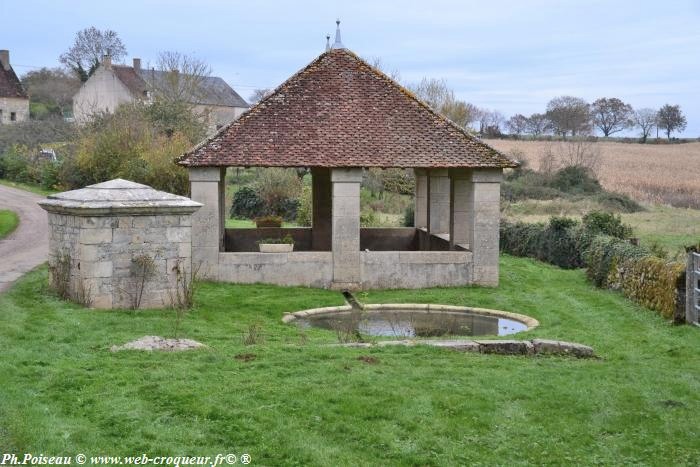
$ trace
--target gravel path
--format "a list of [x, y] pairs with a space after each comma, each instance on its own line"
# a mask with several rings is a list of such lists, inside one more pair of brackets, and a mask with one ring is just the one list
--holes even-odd
[[29, 192], [0, 185], [0, 209], [8, 209], [16, 212], [20, 219], [19, 227], [11, 234], [0, 242], [0, 292], [7, 290], [13, 282], [30, 270], [47, 260], [48, 250], [48, 234], [47, 213], [36, 204], [44, 197]]

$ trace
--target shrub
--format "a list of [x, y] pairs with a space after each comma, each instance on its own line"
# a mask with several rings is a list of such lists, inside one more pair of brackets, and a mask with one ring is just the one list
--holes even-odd
[[259, 240], [255, 243], [262, 244], [294, 244], [294, 240], [290, 234], [288, 234], [281, 238], [267, 238]]
[[382, 171], [380, 176], [384, 191], [401, 194], [412, 195], [415, 190], [415, 179], [412, 173], [404, 169], [386, 169]]
[[308, 227], [312, 226], [312, 191], [310, 186], [304, 186], [302, 190], [302, 194], [299, 201], [299, 206], [297, 210], [296, 222], [299, 226]]
[[584, 255], [585, 263], [587, 267], [587, 276], [596, 286], [605, 288], [620, 289], [620, 284], [618, 267], [622, 267], [625, 262], [641, 258], [649, 255], [649, 251], [642, 247], [634, 245], [624, 240], [614, 237], [606, 235], [599, 235], [594, 237]]
[[566, 193], [575, 194], [587, 194], [598, 193], [602, 191], [602, 187], [590, 169], [582, 166], [573, 165], [565, 167], [554, 173], [547, 185], [551, 187]]
[[511, 202], [530, 199], [543, 200], [549, 200], [564, 197], [564, 194], [558, 190], [547, 186], [523, 183], [522, 181], [515, 181], [513, 182], [504, 182], [501, 187], [501, 197], [506, 200]]
[[180, 133], [165, 134], [158, 130], [158, 125], [149, 119], [148, 108], [138, 104], [129, 105], [123, 104], [114, 113], [97, 116], [89, 125], [85, 127], [77, 144], [76, 159], [71, 165], [80, 172], [80, 180], [85, 183], [96, 183], [119, 177], [150, 185], [157, 189], [164, 190], [178, 194], [187, 194], [189, 186], [186, 169], [174, 164], [175, 158], [190, 148], [192, 143], [186, 136]]
[[501, 250], [512, 255], [530, 257], [568, 269], [582, 267], [583, 262], [579, 245], [579, 223], [573, 219], [562, 217], [552, 217], [548, 224], [532, 224], [519, 222], [515, 223], [502, 222], [500, 228], [500, 240]]
[[275, 204], [268, 208], [268, 212], [272, 213], [281, 217], [286, 221], [292, 221], [296, 219], [298, 210], [300, 203], [298, 199], [285, 198], [280, 200]]
[[415, 224], [415, 215], [414, 206], [410, 205], [405, 208], [403, 220], [403, 226], [408, 227], [413, 227]]
[[608, 210], [615, 212], [633, 213], [643, 211], [644, 209], [640, 204], [623, 194], [607, 192], [602, 192], [595, 197], [595, 199], [600, 205]]
[[685, 288], [685, 264], [678, 262], [669, 262], [656, 257], [648, 256], [636, 260], [626, 262], [622, 268], [620, 281], [623, 294], [641, 305], [659, 312], [667, 319], [673, 318], [677, 322], [683, 322], [685, 318], [684, 313], [675, 314], [679, 307], [677, 305], [680, 299], [678, 291]]
[[294, 169], [270, 168], [261, 170], [254, 187], [259, 197], [263, 202], [268, 210], [272, 210], [271, 207], [278, 206], [288, 199], [296, 199], [301, 195], [302, 187], [301, 180], [298, 178]]
[[269, 215], [261, 217], [255, 219], [256, 226], [259, 228], [264, 227], [270, 227], [277, 228], [281, 227], [283, 220], [282, 218], [278, 216]]
[[264, 210], [263, 203], [255, 190], [249, 187], [241, 187], [234, 195], [230, 213], [230, 218], [254, 218], [262, 215]]
[[379, 219], [377, 215], [374, 211], [370, 210], [362, 210], [360, 217], [360, 223], [361, 227], [376, 227], [380, 225]]
[[592, 235], [603, 234], [622, 239], [626, 239], [630, 237], [632, 233], [632, 227], [623, 223], [620, 216], [612, 213], [601, 211], [593, 211], [584, 215], [582, 219], [584, 228]]
[[17, 182], [27, 183], [32, 181], [29, 171], [30, 162], [29, 155], [29, 149], [23, 146], [14, 145], [2, 154], [0, 158], [0, 177]]

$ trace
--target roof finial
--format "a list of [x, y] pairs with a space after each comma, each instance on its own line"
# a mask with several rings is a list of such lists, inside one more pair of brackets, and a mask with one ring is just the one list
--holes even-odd
[[332, 47], [334, 49], [343, 49], [345, 48], [341, 40], [341, 35], [339, 25], [340, 25], [340, 21], [339, 17], [336, 21], [337, 28], [336, 29], [335, 41]]
[[326, 37], [326, 46], [325, 50], [328, 51], [331, 49], [330, 40], [330, 34], [327, 34]]

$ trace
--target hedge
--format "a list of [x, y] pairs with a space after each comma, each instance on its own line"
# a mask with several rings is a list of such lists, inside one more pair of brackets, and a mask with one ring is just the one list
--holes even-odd
[[587, 277], [598, 286], [621, 291], [627, 297], [643, 306], [659, 312], [664, 317], [679, 322], [684, 321], [685, 291], [685, 264], [678, 262], [670, 262], [651, 255], [649, 251], [642, 247], [633, 245], [623, 240], [601, 234], [594, 239], [585, 255], [587, 266]]
[[532, 257], [567, 269], [585, 267], [588, 279], [598, 287], [619, 290], [628, 298], [677, 322], [684, 321], [685, 291], [685, 263], [670, 262], [654, 256], [646, 248], [631, 244], [628, 240], [606, 234], [611, 233], [622, 236], [629, 236], [629, 229], [618, 226], [618, 220], [598, 214], [585, 218], [582, 224], [570, 219], [552, 217], [548, 224], [535, 224], [502, 222], [500, 230], [501, 250], [513, 255]]

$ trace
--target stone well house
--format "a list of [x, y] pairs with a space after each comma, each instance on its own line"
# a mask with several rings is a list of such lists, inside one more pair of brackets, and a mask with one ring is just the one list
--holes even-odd
[[[112, 64], [111, 57], [105, 56], [97, 70], [81, 87], [73, 98], [74, 117], [78, 123], [88, 122], [95, 113], [104, 111], [113, 112], [119, 105], [136, 101], [150, 102], [154, 94], [167, 82], [170, 72], [142, 68], [140, 59], [134, 57], [132, 66]], [[194, 110], [204, 118], [211, 133], [234, 120], [249, 108], [248, 104], [221, 77], [203, 77], [196, 94], [189, 97], [189, 102], [194, 105]]]
[[[430, 108], [405, 89], [344, 47], [337, 31], [335, 44], [236, 120], [180, 158], [179, 163], [189, 170], [192, 200], [204, 204], [192, 217], [193, 261], [202, 265], [199, 273], [218, 281], [245, 283], [259, 282], [286, 285], [303, 285], [336, 289], [411, 288], [473, 284], [498, 285], [499, 197], [503, 169], [518, 165]], [[312, 228], [279, 229], [225, 229], [224, 175], [226, 167], [310, 167], [312, 175]], [[360, 185], [365, 167], [414, 169], [416, 180], [414, 228], [360, 228]], [[295, 240], [293, 253], [258, 253], [255, 240], [288, 234]]]
[[10, 59], [9, 50], [0, 50], [0, 124], [5, 124], [25, 121], [29, 119], [29, 97], [12, 67], [10, 63]]

